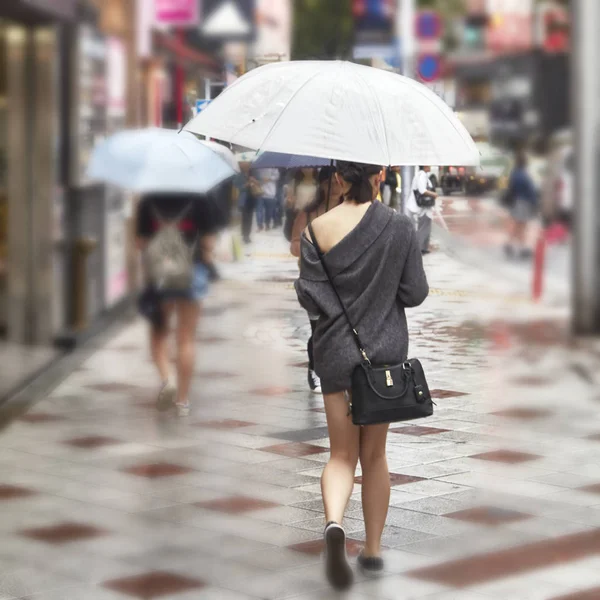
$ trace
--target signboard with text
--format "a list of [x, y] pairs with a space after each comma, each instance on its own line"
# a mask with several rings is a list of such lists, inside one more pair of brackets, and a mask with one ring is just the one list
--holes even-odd
[[155, 23], [162, 25], [168, 25], [180, 27], [186, 27], [197, 26], [199, 23], [199, 0], [154, 0], [154, 5]]
[[511, 52], [529, 50], [533, 44], [533, 0], [487, 0], [487, 11], [489, 15], [487, 30], [487, 48], [495, 52]]

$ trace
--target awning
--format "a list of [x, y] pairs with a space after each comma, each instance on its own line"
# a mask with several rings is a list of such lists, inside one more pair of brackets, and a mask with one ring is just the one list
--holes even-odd
[[197, 50], [189, 46], [174, 36], [160, 32], [154, 32], [154, 43], [156, 48], [165, 50], [174, 56], [177, 60], [201, 66], [215, 74], [220, 75], [223, 71], [223, 64], [208, 54]]
[[0, 15], [6, 16], [21, 20], [34, 22], [38, 20], [53, 20], [74, 21], [77, 16], [77, 0], [11, 0], [7, 3], [0, 1]]

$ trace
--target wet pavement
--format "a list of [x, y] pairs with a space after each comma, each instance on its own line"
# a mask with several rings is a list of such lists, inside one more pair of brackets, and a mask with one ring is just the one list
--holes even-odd
[[[471, 197], [453, 195], [440, 198], [440, 211], [434, 220], [437, 236], [445, 250], [468, 264], [484, 270], [493, 269], [504, 278], [510, 280], [519, 285], [522, 293], [531, 295], [532, 291], [534, 263], [532, 259], [518, 260], [508, 260], [505, 255], [504, 248], [509, 221], [507, 211], [502, 208], [495, 196]], [[570, 294], [571, 262], [571, 243], [548, 243], [545, 248], [545, 255], [543, 267], [544, 296], [546, 301], [559, 305], [568, 303]], [[534, 249], [541, 234], [540, 224], [533, 221], [528, 230], [528, 246]]]
[[[115, 600], [157, 598], [165, 600], [337, 599], [325, 583], [319, 558], [324, 517], [318, 481], [329, 448], [321, 398], [307, 392], [305, 343], [310, 329], [305, 315], [296, 302], [292, 282], [298, 269], [278, 231], [258, 237], [242, 262], [224, 267], [225, 280], [213, 289], [198, 335], [198, 367], [193, 386], [193, 415], [186, 421], [153, 410], [158, 381], [149, 359], [144, 322], [136, 321], [97, 351], [45, 398], [0, 434], [0, 599], [71, 600]], [[434, 416], [424, 421], [396, 424], [390, 432], [388, 450], [392, 485], [391, 506], [384, 538], [385, 576], [373, 581], [359, 575], [349, 599], [506, 600], [584, 599], [600, 597], [600, 420], [596, 378], [600, 349], [568, 339], [566, 308], [531, 304], [521, 286], [492, 272], [467, 266], [438, 250], [425, 258], [432, 293], [423, 306], [409, 312], [411, 355], [422, 359], [438, 406]], [[346, 520], [350, 554], [355, 557], [365, 536], [360, 508], [360, 469]]]

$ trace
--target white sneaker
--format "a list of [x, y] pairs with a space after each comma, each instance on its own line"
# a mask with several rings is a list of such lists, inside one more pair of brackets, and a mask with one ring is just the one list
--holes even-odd
[[158, 395], [157, 402], [156, 406], [159, 411], [163, 412], [169, 410], [173, 405], [175, 401], [177, 394], [177, 386], [172, 380], [168, 380], [163, 386], [160, 391]]
[[191, 409], [189, 403], [185, 404], [176, 404], [178, 416], [181, 418], [189, 417]]
[[308, 374], [308, 383], [310, 388], [313, 393], [318, 394], [322, 394], [321, 380], [314, 370], [309, 369]]

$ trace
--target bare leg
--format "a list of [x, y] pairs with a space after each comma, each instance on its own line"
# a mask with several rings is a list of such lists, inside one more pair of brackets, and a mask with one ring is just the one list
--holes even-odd
[[168, 346], [170, 328], [169, 327], [170, 318], [173, 310], [173, 303], [165, 303], [163, 306], [165, 325], [162, 329], [151, 327], [150, 332], [150, 339], [151, 355], [159, 373], [163, 383], [167, 381], [171, 374], [171, 367], [169, 355], [169, 344]]
[[324, 396], [331, 451], [330, 458], [323, 472], [321, 480], [321, 486], [325, 510], [326, 522], [333, 521], [341, 524], [347, 504], [353, 489], [356, 466], [358, 461], [360, 428], [354, 425], [348, 413], [348, 405], [344, 393], [337, 393]]
[[177, 305], [178, 320], [177, 327], [177, 345], [178, 349], [177, 362], [178, 387], [177, 398], [177, 404], [184, 405], [188, 403], [188, 397], [195, 364], [195, 344], [196, 330], [200, 312], [200, 307], [198, 303], [190, 301], [180, 301]]
[[390, 484], [386, 453], [386, 443], [388, 424], [381, 424], [361, 428], [360, 445], [360, 458], [362, 470], [362, 500], [366, 534], [366, 542], [364, 552], [364, 557], [379, 557], [381, 549], [381, 539], [388, 511], [390, 494]]

